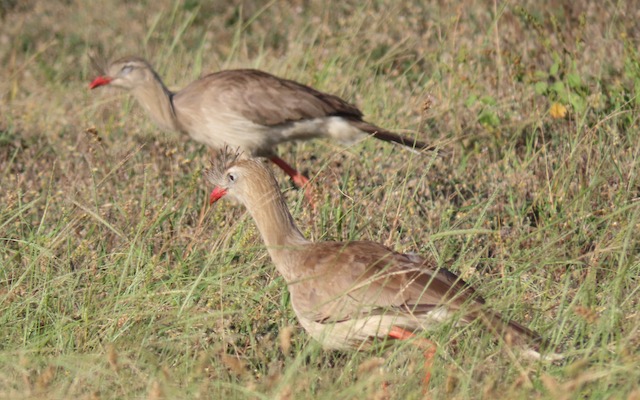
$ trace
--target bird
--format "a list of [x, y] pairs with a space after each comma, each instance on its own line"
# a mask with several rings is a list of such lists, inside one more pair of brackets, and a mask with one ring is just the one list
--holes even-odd
[[402, 254], [376, 242], [363, 240], [346, 242], [328, 241], [311, 242], [302, 235], [289, 211], [272, 172], [264, 163], [256, 159], [231, 153], [218, 156], [204, 173], [214, 188], [210, 195], [210, 202], [214, 203], [225, 196], [245, 206], [255, 222], [273, 263], [286, 282], [292, 307], [301, 326], [326, 349], [340, 350], [365, 349], [375, 342], [412, 339], [419, 338], [426, 357], [430, 358], [435, 352], [435, 343], [418, 336], [421, 331], [429, 331], [458, 314], [460, 324], [467, 324], [479, 319], [491, 331], [502, 336], [506, 342], [522, 347], [525, 358], [540, 359], [540, 346], [546, 345], [539, 334], [514, 321], [505, 321], [500, 314], [489, 309], [481, 295], [454, 273], [439, 267], [430, 259], [414, 254]]
[[407, 138], [364, 121], [362, 112], [355, 106], [334, 95], [328, 94], [291, 80], [284, 79], [256, 69], [237, 69], [215, 72], [194, 81], [179, 91], [173, 92], [166, 87], [158, 74], [144, 58], [129, 56], [111, 62], [101, 76], [96, 77], [89, 85], [90, 90], [107, 85], [129, 91], [162, 130], [186, 133], [194, 140], [216, 150], [225, 147], [238, 148], [254, 157], [262, 157], [270, 160], [290, 176], [296, 186], [303, 187], [309, 180], [275, 153], [274, 147], [283, 142], [323, 137], [335, 139], [345, 143], [354, 142], [369, 135], [381, 140], [398, 143], [414, 150], [434, 150], [435, 147], [414, 139]]

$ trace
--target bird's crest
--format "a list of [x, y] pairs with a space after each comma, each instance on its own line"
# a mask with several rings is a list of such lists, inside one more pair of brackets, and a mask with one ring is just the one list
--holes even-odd
[[214, 185], [219, 185], [226, 170], [236, 163], [243, 155], [239, 148], [233, 150], [228, 146], [223, 147], [225, 148], [219, 150], [216, 156], [212, 157], [210, 161], [210, 167], [205, 170], [204, 173], [207, 179]]
[[108, 63], [107, 59], [102, 52], [94, 51], [89, 51], [88, 55], [92, 68], [100, 75], [106, 74]]

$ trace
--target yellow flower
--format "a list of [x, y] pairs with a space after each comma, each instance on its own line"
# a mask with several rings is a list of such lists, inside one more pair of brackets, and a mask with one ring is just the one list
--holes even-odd
[[557, 119], [563, 118], [566, 116], [567, 112], [567, 108], [563, 105], [559, 103], [556, 102], [551, 105], [550, 112], [550, 114], [552, 118]]

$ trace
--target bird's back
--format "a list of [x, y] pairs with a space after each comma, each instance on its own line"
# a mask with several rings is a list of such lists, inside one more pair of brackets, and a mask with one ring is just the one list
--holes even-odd
[[300, 254], [291, 258], [296, 263], [289, 268], [295, 271], [287, 279], [293, 308], [303, 327], [326, 348], [343, 349], [358, 347], [376, 337], [385, 338], [394, 326], [412, 331], [429, 329], [450, 317], [466, 303], [473, 308], [479, 308], [485, 301], [454, 274], [444, 269], [439, 269], [427, 260], [418, 256], [397, 253], [378, 243], [366, 241], [352, 242], [322, 242], [309, 244]]
[[[468, 301], [482, 305], [484, 301], [471, 287], [454, 274], [443, 268], [438, 268], [432, 263], [422, 257], [397, 253], [378, 243], [366, 241], [355, 242], [324, 242], [314, 243], [312, 250], [306, 251], [299, 264], [300, 276], [289, 285], [291, 290], [310, 294], [302, 297], [310, 302], [304, 309], [316, 309], [318, 319], [322, 319], [329, 315], [338, 320], [349, 315], [383, 312], [421, 314], [443, 305], [455, 311]], [[335, 313], [336, 307], [340, 308], [341, 312]]]
[[[325, 127], [318, 123], [327, 117], [337, 116], [355, 120], [362, 119], [362, 113], [354, 106], [335, 96], [321, 92], [291, 80], [282, 79], [262, 71], [249, 69], [222, 71], [205, 76], [195, 81], [174, 95], [173, 101], [184, 130], [196, 140], [215, 148], [222, 148], [225, 144], [239, 148], [254, 155], [268, 155], [272, 147], [283, 141], [323, 136]], [[298, 129], [299, 134], [291, 133], [291, 128], [295, 123], [314, 121], [315, 125], [309, 124]]]

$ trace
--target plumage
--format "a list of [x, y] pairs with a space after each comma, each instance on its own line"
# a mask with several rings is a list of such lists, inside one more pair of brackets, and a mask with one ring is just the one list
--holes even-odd
[[392, 331], [415, 332], [428, 330], [455, 314], [460, 315], [459, 323], [468, 323], [479, 318], [498, 334], [508, 336], [511, 342], [529, 348], [535, 357], [541, 339], [536, 333], [514, 322], [504, 322], [499, 314], [487, 309], [484, 299], [455, 274], [437, 266], [430, 260], [419, 256], [398, 253], [378, 243], [367, 241], [341, 242], [310, 242], [300, 233], [287, 207], [270, 170], [256, 159], [237, 158], [214, 163], [208, 173], [208, 178], [216, 186], [211, 196], [212, 203], [223, 196], [228, 196], [245, 205], [255, 221], [275, 266], [287, 283], [293, 308], [303, 328], [326, 348], [337, 349], [359, 348], [366, 345], [376, 338], [383, 339], [393, 336]]
[[146, 60], [138, 57], [126, 57], [113, 62], [106, 68], [105, 75], [96, 78], [90, 85], [91, 90], [100, 86], [109, 85], [130, 91], [158, 126], [164, 130], [181, 132], [190, 135], [193, 139], [214, 149], [221, 149], [225, 146], [239, 149], [249, 155], [269, 158], [289, 174], [300, 187], [308, 180], [277, 156], [273, 149], [279, 144], [288, 141], [327, 137], [346, 143], [352, 142], [371, 135], [385, 141], [395, 142], [417, 150], [433, 149], [427, 144], [395, 134], [367, 122], [358, 108], [336, 96], [321, 92], [303, 84], [280, 78], [259, 70], [247, 69], [226, 70], [207, 75], [193, 82], [178, 92], [171, 92]]

